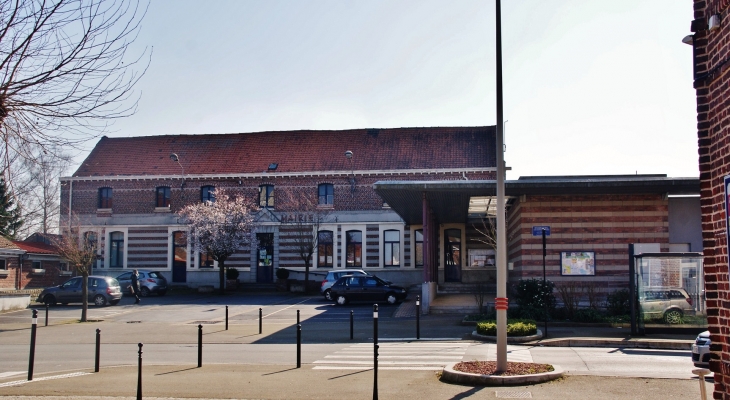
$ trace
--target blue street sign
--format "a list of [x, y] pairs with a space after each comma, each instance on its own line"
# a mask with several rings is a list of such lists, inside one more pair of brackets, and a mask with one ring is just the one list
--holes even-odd
[[544, 228], [545, 234], [546, 236], [550, 236], [550, 226], [533, 226], [532, 229], [532, 235], [535, 236], [542, 236], [542, 232]]

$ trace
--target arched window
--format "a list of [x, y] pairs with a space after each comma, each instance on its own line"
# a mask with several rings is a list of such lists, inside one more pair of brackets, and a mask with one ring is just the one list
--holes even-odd
[[109, 268], [123, 268], [124, 264], [124, 232], [110, 232], [110, 249]]
[[383, 246], [384, 266], [400, 266], [400, 232], [397, 230], [387, 230], [383, 232]]
[[317, 266], [321, 268], [333, 267], [333, 231], [323, 230], [318, 232], [318, 242], [317, 253], [318, 261]]
[[346, 232], [346, 263], [347, 267], [362, 267], [362, 232], [358, 230], [352, 230]]

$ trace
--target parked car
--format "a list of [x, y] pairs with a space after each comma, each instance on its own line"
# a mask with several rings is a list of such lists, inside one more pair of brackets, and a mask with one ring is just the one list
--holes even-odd
[[709, 367], [710, 351], [711, 340], [709, 331], [705, 331], [700, 333], [697, 337], [695, 342], [692, 346], [692, 360], [695, 366], [700, 367]]
[[671, 288], [669, 289], [649, 289], [644, 291], [643, 295], [639, 298], [642, 313], [645, 319], [662, 318], [669, 324], [674, 324], [681, 323], [683, 315], [695, 315], [695, 311], [692, 299], [684, 289], [680, 288]]
[[341, 270], [331, 271], [330, 270], [321, 284], [320, 292], [326, 300], [331, 301], [333, 300], [330, 289], [333, 284], [341, 277], [347, 275], [370, 275], [363, 270], [357, 269], [343, 269]]
[[[166, 294], [167, 288], [167, 281], [162, 274], [156, 271], [138, 270], [139, 277], [140, 295], [142, 297], [146, 297], [153, 293], [163, 296]], [[116, 277], [125, 293], [130, 293], [127, 288], [131, 285], [131, 280], [132, 272], [126, 272]]]
[[390, 304], [395, 304], [397, 301], [405, 299], [407, 295], [407, 289], [394, 285], [375, 276], [365, 275], [346, 275], [337, 280], [331, 287], [331, 296], [338, 305], [344, 305], [351, 301], [369, 301], [374, 302], [385, 301]]
[[[88, 276], [88, 300], [97, 306], [114, 305], [118, 304], [122, 297], [121, 289], [118, 282], [115, 278], [103, 276]], [[73, 277], [61, 285], [50, 287], [43, 290], [38, 297], [37, 301], [52, 306], [58, 303], [65, 304], [82, 302], [82, 277]]]

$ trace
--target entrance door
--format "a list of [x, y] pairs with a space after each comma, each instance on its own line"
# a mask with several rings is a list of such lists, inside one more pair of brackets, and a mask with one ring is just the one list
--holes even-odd
[[273, 263], [274, 237], [273, 233], [257, 233], [257, 239], [259, 243], [257, 259], [258, 260], [257, 277], [257, 283], [273, 283]]
[[462, 279], [461, 274], [461, 229], [447, 229], [444, 231], [445, 279], [446, 282], [461, 282]]
[[175, 231], [173, 234], [173, 239], [172, 256], [173, 260], [172, 273], [172, 282], [177, 283], [185, 283], [186, 279], [187, 263], [188, 257], [186, 232], [182, 231]]

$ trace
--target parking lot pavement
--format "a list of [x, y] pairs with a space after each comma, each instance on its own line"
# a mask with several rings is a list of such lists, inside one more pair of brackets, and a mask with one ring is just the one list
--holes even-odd
[[[142, 394], [145, 399], [166, 398], [230, 399], [334, 399], [371, 397], [374, 390], [374, 375], [372, 370], [317, 370], [308, 365], [298, 368], [287, 365], [205, 365], [201, 368], [189, 365], [144, 365], [142, 372]], [[471, 387], [440, 382], [438, 373], [431, 371], [381, 370], [378, 374], [378, 394], [380, 398], [409, 400], [442, 399], [522, 398], [571, 400], [596, 399], [624, 399], [665, 400], [671, 398], [699, 398], [699, 381], [689, 379], [653, 379], [583, 376], [568, 376], [559, 380], [538, 385], [503, 387]], [[32, 400], [36, 398], [46, 400], [92, 397], [96, 399], [113, 396], [115, 400], [135, 398], [137, 388], [137, 367], [119, 367], [103, 369], [98, 373], [70, 374], [51, 374], [28, 382], [18, 377], [0, 380], [0, 395], [5, 400]], [[713, 388], [711, 382], [704, 382], [706, 388], [710, 394]]]

